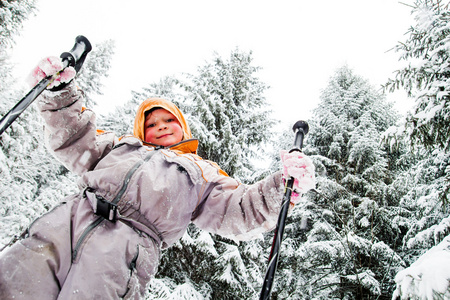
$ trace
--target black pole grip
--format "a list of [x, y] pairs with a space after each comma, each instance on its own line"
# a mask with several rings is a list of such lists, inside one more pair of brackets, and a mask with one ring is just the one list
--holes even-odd
[[[269, 257], [269, 261], [260, 296], [260, 300], [268, 300], [270, 296], [280, 253], [281, 244], [284, 232], [286, 219], [288, 214], [291, 196], [294, 182], [294, 178], [290, 177], [287, 181], [281, 207], [281, 210], [279, 214], [271, 250]], [[296, 151], [302, 151], [304, 136], [308, 133], [309, 129], [307, 122], [303, 121], [298, 121], [293, 125], [293, 130], [295, 134], [294, 144], [289, 153]]]
[[[60, 56], [63, 64], [63, 68], [60, 72], [66, 68], [70, 66], [74, 67], [77, 73], [79, 72], [83, 64], [88, 53], [92, 50], [92, 46], [87, 38], [81, 35], [75, 39], [75, 43], [72, 49], [68, 52], [63, 52]], [[57, 86], [48, 90], [53, 91], [57, 91], [61, 90], [66, 87], [69, 83], [61, 83]]]
[[294, 142], [293, 147], [289, 152], [290, 153], [297, 151], [301, 152], [302, 151], [303, 143], [304, 136], [308, 133], [309, 129], [307, 122], [303, 121], [298, 121], [293, 125], [293, 130], [295, 134], [295, 138]]
[[87, 38], [81, 35], [76, 38], [75, 43], [72, 49], [68, 52], [62, 53], [60, 57], [63, 61], [64, 67], [70, 66], [74, 67], [77, 72], [80, 70], [88, 53], [92, 50], [92, 46]]

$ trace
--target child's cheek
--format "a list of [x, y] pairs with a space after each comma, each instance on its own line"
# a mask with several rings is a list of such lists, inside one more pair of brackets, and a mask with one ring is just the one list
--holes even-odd
[[152, 129], [146, 129], [145, 132], [145, 142], [154, 143], [154, 135], [151, 130]]
[[184, 136], [183, 131], [181, 125], [177, 124], [174, 129], [177, 133], [177, 135], [179, 138], [178, 137], [179, 141], [178, 142], [182, 141], [183, 139], [183, 134]]

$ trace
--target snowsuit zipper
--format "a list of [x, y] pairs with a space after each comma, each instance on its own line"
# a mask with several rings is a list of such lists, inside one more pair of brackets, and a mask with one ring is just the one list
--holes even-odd
[[[157, 149], [150, 152], [144, 159], [139, 161], [130, 169], [125, 177], [124, 182], [120, 190], [116, 196], [110, 203], [117, 204], [125, 192], [131, 179], [134, 174], [144, 163], [149, 161], [154, 154], [156, 153]], [[100, 225], [105, 218], [100, 216], [100, 217], [96, 219], [85, 229], [80, 237], [77, 242], [75, 247], [72, 252], [72, 261], [73, 263], [76, 259], [80, 248], [86, 238], [96, 227]]]
[[153, 150], [146, 156], [144, 160], [140, 161], [138, 161], [128, 173], [124, 179], [124, 183], [118, 194], [116, 196], [111, 202], [111, 203], [115, 204], [119, 204], [118, 203], [125, 192], [128, 186], [129, 182], [136, 171], [140, 168], [142, 164], [149, 161], [154, 154], [155, 154], [157, 150]]
[[78, 240], [74, 249], [72, 252], [72, 262], [74, 262], [76, 258], [81, 245], [86, 238], [89, 233], [93, 230], [104, 220], [106, 220], [102, 217], [99, 217], [88, 226], [84, 231]]

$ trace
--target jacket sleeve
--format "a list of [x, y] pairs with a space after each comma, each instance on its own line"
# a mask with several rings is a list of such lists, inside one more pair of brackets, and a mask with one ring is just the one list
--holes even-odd
[[58, 92], [44, 91], [38, 102], [38, 107], [45, 122], [45, 138], [47, 145], [53, 152], [56, 158], [62, 162], [65, 167], [79, 175], [93, 169], [99, 161], [110, 151], [117, 140], [114, 134], [101, 131], [97, 131], [95, 123], [95, 115], [92, 110], [82, 108], [84, 96], [82, 91], [77, 89], [73, 82], [64, 89]]
[[268, 177], [252, 185], [248, 185], [240, 184], [235, 180], [229, 177], [218, 174], [209, 182], [201, 201], [193, 215], [192, 221], [200, 228], [212, 233], [218, 234], [236, 241], [244, 241], [260, 237], [263, 232], [269, 231], [275, 228], [278, 217], [281, 207], [284, 187], [282, 183], [281, 172], [276, 172]]

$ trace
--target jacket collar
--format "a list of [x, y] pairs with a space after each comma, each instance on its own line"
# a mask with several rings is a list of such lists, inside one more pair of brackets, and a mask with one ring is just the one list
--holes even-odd
[[139, 147], [144, 145], [153, 147], [156, 149], [168, 149], [182, 153], [193, 154], [197, 154], [197, 151], [199, 143], [198, 139], [190, 139], [184, 140], [180, 142], [167, 147], [163, 147], [152, 143], [145, 142], [136, 137], [132, 135], [126, 135], [119, 138], [119, 143], [114, 146], [115, 148], [121, 145], [126, 144], [135, 146]]
[[179, 151], [183, 153], [188, 153], [197, 154], [198, 144], [199, 146], [199, 141], [196, 139], [188, 139], [172, 145], [167, 147], [163, 147], [155, 144], [145, 142], [141, 142], [144, 144], [142, 145], [146, 145], [161, 149], [161, 148], [166, 149], [174, 150], [175, 151]]

